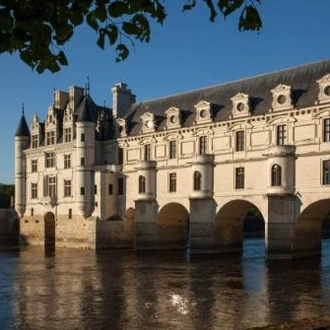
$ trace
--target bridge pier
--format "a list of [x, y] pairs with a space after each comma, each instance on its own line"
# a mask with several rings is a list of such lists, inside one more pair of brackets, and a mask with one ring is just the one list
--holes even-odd
[[146, 199], [142, 200], [135, 200], [135, 207], [136, 211], [135, 216], [135, 225], [134, 246], [135, 250], [152, 250], [156, 249], [159, 244], [158, 233], [156, 222], [158, 211], [158, 205], [155, 199]]
[[198, 253], [215, 253], [219, 252], [219, 246], [217, 241], [215, 238], [215, 201], [211, 198], [190, 198], [190, 207], [189, 230], [189, 246], [191, 254]]
[[293, 250], [295, 235], [295, 218], [296, 196], [292, 195], [268, 195], [268, 220], [265, 227], [265, 239], [266, 259], [270, 260], [273, 259], [290, 259], [294, 258], [294, 250]]

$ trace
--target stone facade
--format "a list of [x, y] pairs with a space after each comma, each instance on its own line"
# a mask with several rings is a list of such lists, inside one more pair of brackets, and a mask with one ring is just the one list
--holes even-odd
[[[71, 246], [89, 248], [133, 247], [138, 250], [150, 249], [189, 248], [192, 253], [210, 253], [239, 251], [242, 246], [243, 218], [252, 207], [259, 209], [265, 222], [265, 239], [268, 258], [291, 258], [319, 254], [321, 250], [321, 225], [330, 208], [330, 60], [304, 66], [138, 103], [126, 84], [120, 83], [113, 88], [113, 109], [97, 106], [86, 89], [70, 87], [68, 93], [59, 90], [54, 93], [54, 104], [49, 107], [45, 121], [41, 122], [37, 116], [33, 117], [30, 131], [23, 114], [15, 136], [15, 183], [16, 187], [15, 206], [20, 218], [21, 234], [29, 244], [44, 244], [47, 237], [52, 237], [57, 246]], [[52, 223], [48, 232], [47, 222]]]

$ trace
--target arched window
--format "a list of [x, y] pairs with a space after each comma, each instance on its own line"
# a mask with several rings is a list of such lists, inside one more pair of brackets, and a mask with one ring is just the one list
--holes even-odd
[[197, 190], [201, 190], [202, 176], [200, 172], [199, 171], [195, 171], [194, 174], [194, 188], [195, 192]]
[[146, 178], [144, 176], [140, 175], [139, 178], [139, 193], [146, 193]]
[[281, 166], [277, 164], [276, 164], [272, 166], [271, 173], [271, 186], [281, 186], [282, 172]]

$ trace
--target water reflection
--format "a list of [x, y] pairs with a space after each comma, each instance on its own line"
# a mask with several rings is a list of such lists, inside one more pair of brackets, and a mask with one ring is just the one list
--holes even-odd
[[68, 250], [58, 250], [55, 255], [45, 256], [42, 249], [32, 248], [16, 253], [3, 252], [0, 256], [0, 329], [7, 329], [144, 329], [199, 329], [240, 329], [326, 313], [330, 313], [330, 241], [324, 241], [324, 257], [320, 260], [278, 261], [265, 262], [263, 240], [253, 239], [245, 242], [244, 252], [243, 256], [203, 256], [187, 259], [185, 253], [136, 253], [128, 251], [118, 251], [96, 254], [92, 251]]

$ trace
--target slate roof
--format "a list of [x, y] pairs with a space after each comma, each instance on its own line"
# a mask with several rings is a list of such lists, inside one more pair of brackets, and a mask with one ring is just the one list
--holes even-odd
[[17, 127], [15, 134], [15, 136], [22, 136], [20, 137], [26, 136], [30, 137], [30, 133], [25, 117], [24, 112], [22, 112], [22, 115]]
[[88, 93], [82, 100], [76, 110], [77, 120], [77, 122], [96, 122], [98, 112], [98, 108], [97, 107], [92, 99]]
[[317, 81], [330, 72], [330, 59], [305, 65], [236, 81], [190, 91], [147, 101], [135, 104], [125, 117], [129, 135], [139, 135], [141, 126], [140, 117], [144, 112], [151, 112], [158, 118], [157, 127], [160, 131], [164, 127], [166, 115], [163, 112], [172, 106], [179, 108], [183, 111], [183, 121], [182, 126], [187, 127], [192, 126], [195, 118], [195, 106], [199, 101], [204, 100], [214, 104], [214, 122], [225, 121], [229, 119], [232, 111], [232, 101], [229, 99], [239, 93], [249, 94], [252, 115], [260, 115], [268, 113], [269, 109], [271, 108], [272, 98], [271, 90], [280, 84], [290, 85], [292, 89], [293, 101], [296, 108], [300, 108], [312, 106], [317, 98], [319, 90]]

